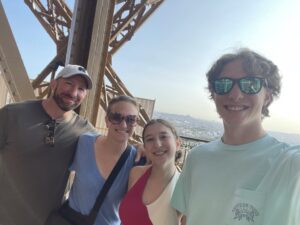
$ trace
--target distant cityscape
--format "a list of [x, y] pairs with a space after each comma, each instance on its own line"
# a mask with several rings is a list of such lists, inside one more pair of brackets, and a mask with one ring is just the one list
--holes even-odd
[[[154, 112], [153, 118], [160, 118], [165, 119], [171, 122], [178, 129], [179, 135], [185, 137], [193, 139], [197, 139], [205, 141], [210, 141], [214, 140], [218, 138], [222, 135], [223, 131], [223, 127], [221, 123], [213, 121], [211, 121], [195, 118], [191, 116], [187, 115], [181, 115], [166, 113], [158, 112]], [[270, 131], [269, 133], [273, 136], [280, 140], [288, 143], [293, 145], [296, 144], [300, 145], [300, 134], [292, 134], [277, 132]], [[197, 141], [190, 140], [188, 143], [188, 147], [192, 147], [197, 144]]]

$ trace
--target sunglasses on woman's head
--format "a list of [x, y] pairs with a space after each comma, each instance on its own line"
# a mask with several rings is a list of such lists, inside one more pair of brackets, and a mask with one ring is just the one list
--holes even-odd
[[262, 86], [266, 86], [266, 79], [261, 77], [249, 76], [245, 77], [243, 77], [239, 79], [235, 79], [227, 77], [223, 77], [215, 79], [213, 82], [213, 89], [215, 93], [219, 95], [223, 95], [228, 94], [232, 89], [236, 82], [237, 83], [240, 89], [244, 94], [251, 95], [259, 93], [262, 87]]
[[123, 122], [124, 121], [126, 122], [127, 126], [136, 126], [138, 121], [138, 116], [136, 115], [130, 115], [124, 116], [121, 114], [116, 112], [116, 113], [111, 112], [111, 113], [108, 114], [108, 119], [112, 124], [117, 125]]

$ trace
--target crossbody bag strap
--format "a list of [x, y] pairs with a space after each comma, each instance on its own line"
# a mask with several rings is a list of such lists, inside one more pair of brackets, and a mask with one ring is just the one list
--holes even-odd
[[105, 198], [105, 197], [111, 186], [118, 174], [128, 157], [130, 152], [130, 146], [127, 146], [126, 150], [124, 151], [116, 164], [113, 169], [102, 188], [91, 211], [89, 215], [89, 224], [94, 224], [96, 218], [102, 204]]

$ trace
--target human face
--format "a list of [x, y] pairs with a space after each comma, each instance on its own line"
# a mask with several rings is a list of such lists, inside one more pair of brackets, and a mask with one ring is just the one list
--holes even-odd
[[54, 91], [53, 94], [53, 98], [56, 103], [60, 109], [66, 112], [74, 109], [78, 107], [82, 102], [85, 97], [87, 92], [86, 81], [81, 76], [77, 75], [76, 75], [69, 78], [61, 78], [57, 80], [53, 80], [52, 83], [52, 87]]
[[[262, 112], [262, 108], [268, 104], [270, 100], [270, 94], [268, 90], [264, 87], [256, 94], [246, 94], [241, 91], [237, 83], [235, 83], [233, 87], [229, 93], [223, 95], [213, 94], [213, 98], [215, 102], [217, 110], [223, 121], [225, 127], [242, 126], [248, 126], [261, 127]], [[234, 79], [239, 79], [243, 77], [250, 76], [244, 71], [241, 60], [235, 60], [225, 65], [218, 78], [227, 77]], [[258, 74], [254, 76], [260, 76]]]
[[137, 118], [138, 116], [138, 110], [136, 106], [129, 102], [124, 101], [120, 101], [112, 105], [111, 111], [110, 114], [116, 114], [120, 115], [121, 118], [123, 118], [120, 123], [117, 123], [109, 117], [111, 116], [109, 115], [106, 116], [106, 122], [108, 129], [108, 136], [113, 138], [118, 141], [128, 141], [128, 140], [132, 135], [135, 129], [136, 124], [128, 122], [126, 118]]
[[149, 159], [152, 163], [154, 165], [159, 165], [161, 166], [166, 164], [170, 164], [174, 165], [175, 163], [175, 156], [176, 152], [180, 145], [179, 140], [175, 137], [170, 128], [158, 122], [148, 126], [144, 132], [144, 145], [146, 152], [146, 154]]

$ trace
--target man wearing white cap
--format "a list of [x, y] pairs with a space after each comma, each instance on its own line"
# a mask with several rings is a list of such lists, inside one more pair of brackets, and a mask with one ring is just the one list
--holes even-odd
[[92, 125], [73, 111], [76, 108], [81, 104], [87, 94], [87, 90], [92, 88], [92, 81], [84, 67], [76, 65], [66, 65], [58, 74], [55, 80], [50, 81], [52, 95], [48, 99], [40, 100], [34, 100], [11, 104], [7, 105], [0, 109], [0, 225], [43, 225], [51, 211], [60, 206], [69, 174], [68, 167], [72, 160], [76, 147], [78, 136], [84, 132], [91, 131], [95, 131]]

